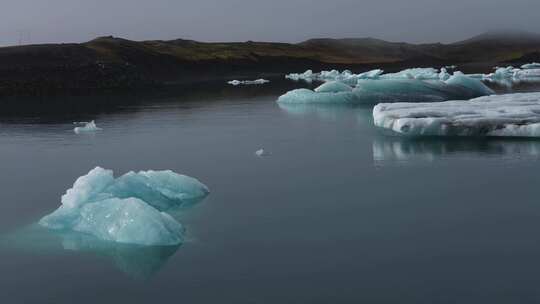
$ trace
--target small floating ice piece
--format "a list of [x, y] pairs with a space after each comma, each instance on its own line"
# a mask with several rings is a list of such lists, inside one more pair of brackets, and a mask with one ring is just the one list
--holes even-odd
[[78, 134], [88, 132], [93, 132], [98, 131], [103, 129], [97, 127], [94, 120], [93, 120], [89, 122], [77, 122], [74, 124], [83, 124], [83, 126], [74, 128], [74, 132]]
[[206, 196], [209, 192], [207, 187], [193, 178], [175, 173], [169, 170], [165, 171], [152, 171], [130, 172], [120, 177], [115, 179], [111, 170], [96, 167], [87, 174], [78, 178], [72, 188], [68, 190], [61, 200], [62, 205], [52, 213], [42, 218], [38, 224], [53, 230], [75, 231], [92, 235], [103, 240], [142, 245], [175, 245], [181, 243], [183, 236], [183, 230], [181, 224], [164, 211], [200, 200]]
[[466, 101], [450, 101], [435, 103], [388, 103], [378, 104], [373, 110], [374, 122], [376, 126], [392, 130], [401, 134], [413, 136], [498, 136], [529, 137], [540, 137], [540, 93], [522, 93], [518, 94], [496, 95], [482, 97]]
[[262, 149], [257, 150], [255, 153], [256, 156], [261, 157], [268, 156], [270, 153], [261, 148]]
[[267, 83], [271, 82], [270, 81], [265, 79], [258, 79], [254, 80], [246, 80], [242, 81], [236, 80], [229, 81], [228, 84], [230, 84], [234, 86], [243, 85], [259, 85]]

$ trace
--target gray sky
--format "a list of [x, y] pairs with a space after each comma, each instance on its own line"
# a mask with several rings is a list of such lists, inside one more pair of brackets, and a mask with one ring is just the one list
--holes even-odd
[[21, 39], [23, 43], [64, 42], [80, 42], [104, 35], [113, 35], [135, 40], [184, 38], [205, 41], [244, 41], [248, 40], [296, 42], [315, 37], [364, 37], [369, 36], [394, 41], [425, 42], [449, 42], [462, 39], [492, 29], [519, 29], [540, 32], [540, 0], [293, 0], [48, 0], [0, 0], [0, 45], [14, 45]]

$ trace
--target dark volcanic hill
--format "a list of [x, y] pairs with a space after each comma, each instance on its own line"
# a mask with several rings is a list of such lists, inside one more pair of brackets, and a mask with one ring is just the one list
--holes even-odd
[[517, 63], [528, 58], [535, 58], [540, 51], [540, 35], [526, 32], [508, 31], [486, 33], [466, 40], [450, 44], [416, 44], [393, 42], [370, 38], [328, 39], [313, 39], [297, 44], [261, 42], [223, 43], [206, 43], [189, 40], [151, 41], [133, 41], [112, 37], [101, 37], [82, 44], [52, 44], [6, 47], [0, 48], [0, 93], [7, 94], [21, 92], [33, 94], [62, 89], [87, 89], [159, 85], [175, 83], [187, 83], [222, 78], [253, 77], [275, 73], [302, 71], [308, 68], [319, 69], [334, 68], [360, 70], [376, 67], [392, 69], [410, 66], [438, 66], [448, 64], [495, 64], [503, 62]]

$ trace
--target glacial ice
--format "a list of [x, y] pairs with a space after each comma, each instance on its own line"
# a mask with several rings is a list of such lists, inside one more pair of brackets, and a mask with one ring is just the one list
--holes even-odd
[[401, 134], [413, 136], [492, 136], [515, 137], [540, 137], [540, 93], [518, 93], [520, 94], [495, 95], [482, 97], [465, 101], [449, 101], [434, 103], [382, 103], [374, 107], [373, 112], [374, 122], [376, 126], [392, 130]]
[[506, 86], [510, 87], [514, 84], [524, 82], [540, 82], [540, 68], [537, 68], [535, 63], [531, 63], [533, 64], [523, 65], [527, 68], [516, 68], [512, 66], [502, 67], [495, 67], [495, 72], [487, 74], [468, 74], [469, 77], [500, 84]]
[[[319, 92], [306, 89], [298, 89], [290, 91], [279, 97], [278, 103], [300, 104], [304, 103], [323, 104], [375, 104], [381, 102], [420, 102], [429, 101], [434, 102], [455, 99], [468, 99], [485, 95], [493, 94], [494, 92], [478, 80], [470, 78], [460, 73], [456, 73], [445, 81], [436, 80], [396, 79], [358, 80], [356, 87], [351, 91], [347, 90], [336, 92], [329, 92], [325, 88], [325, 84], [318, 88]], [[331, 88], [335, 88], [336, 83], [331, 83], [327, 85]]]
[[355, 74], [348, 70], [341, 72], [336, 70], [326, 71], [322, 71], [318, 73], [314, 73], [311, 69], [303, 73], [295, 73], [289, 74], [285, 76], [286, 79], [295, 80], [295, 81], [302, 80], [309, 82], [315, 81], [338, 81], [353, 85], [355, 85], [357, 80], [362, 79], [378, 79], [384, 70], [377, 69], [369, 71], [358, 74]]
[[258, 79], [254, 80], [242, 80], [244, 81], [236, 80], [228, 81], [228, 84], [230, 84], [234, 86], [243, 85], [259, 85], [263, 84], [268, 83], [271, 81], [264, 79]]
[[330, 81], [325, 83], [314, 89], [314, 91], [319, 93], [324, 92], [334, 93], [339, 92], [349, 92], [353, 90], [353, 88], [346, 84], [338, 81]]
[[83, 126], [77, 127], [74, 128], [74, 132], [77, 134], [88, 132], [92, 132], [102, 130], [102, 129], [97, 127], [94, 120], [93, 120], [89, 122], [77, 122], [74, 124], [83, 124]]
[[261, 157], [269, 155], [269, 153], [263, 149], [262, 148], [258, 150], [255, 153], [256, 156]]
[[39, 224], [50, 229], [65, 231], [73, 231], [90, 234], [100, 239], [123, 243], [146, 245], [173, 245], [181, 243], [183, 236], [183, 228], [175, 219], [165, 212], [171, 209], [192, 204], [206, 196], [209, 192], [208, 188], [196, 179], [169, 171], [151, 171], [129, 172], [117, 178], [113, 177], [113, 171], [97, 167], [87, 174], [78, 178], [71, 189], [68, 189], [61, 199], [62, 204], [57, 210], [41, 219]]
[[385, 74], [381, 75], [381, 79], [408, 79], [429, 80], [434, 80], [439, 79], [439, 71], [434, 68], [410, 68], [394, 73]]
[[534, 63], [531, 63], [525, 64], [520, 67], [523, 69], [540, 69], [540, 63], [532, 62]]

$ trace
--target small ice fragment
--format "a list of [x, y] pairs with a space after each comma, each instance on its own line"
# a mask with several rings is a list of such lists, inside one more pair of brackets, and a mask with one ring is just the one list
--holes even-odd
[[243, 85], [259, 85], [267, 83], [271, 82], [270, 81], [265, 79], [258, 79], [254, 80], [246, 80], [242, 81], [236, 80], [229, 81], [228, 84], [230, 84], [234, 86]]
[[74, 124], [84, 124], [84, 126], [80, 127], [75, 127], [74, 130], [75, 133], [78, 134], [86, 132], [94, 132], [102, 129], [97, 127], [94, 120], [93, 120], [89, 122], [77, 122]]
[[269, 153], [263, 149], [262, 148], [258, 150], [255, 153], [256, 156], [261, 157], [269, 155]]

